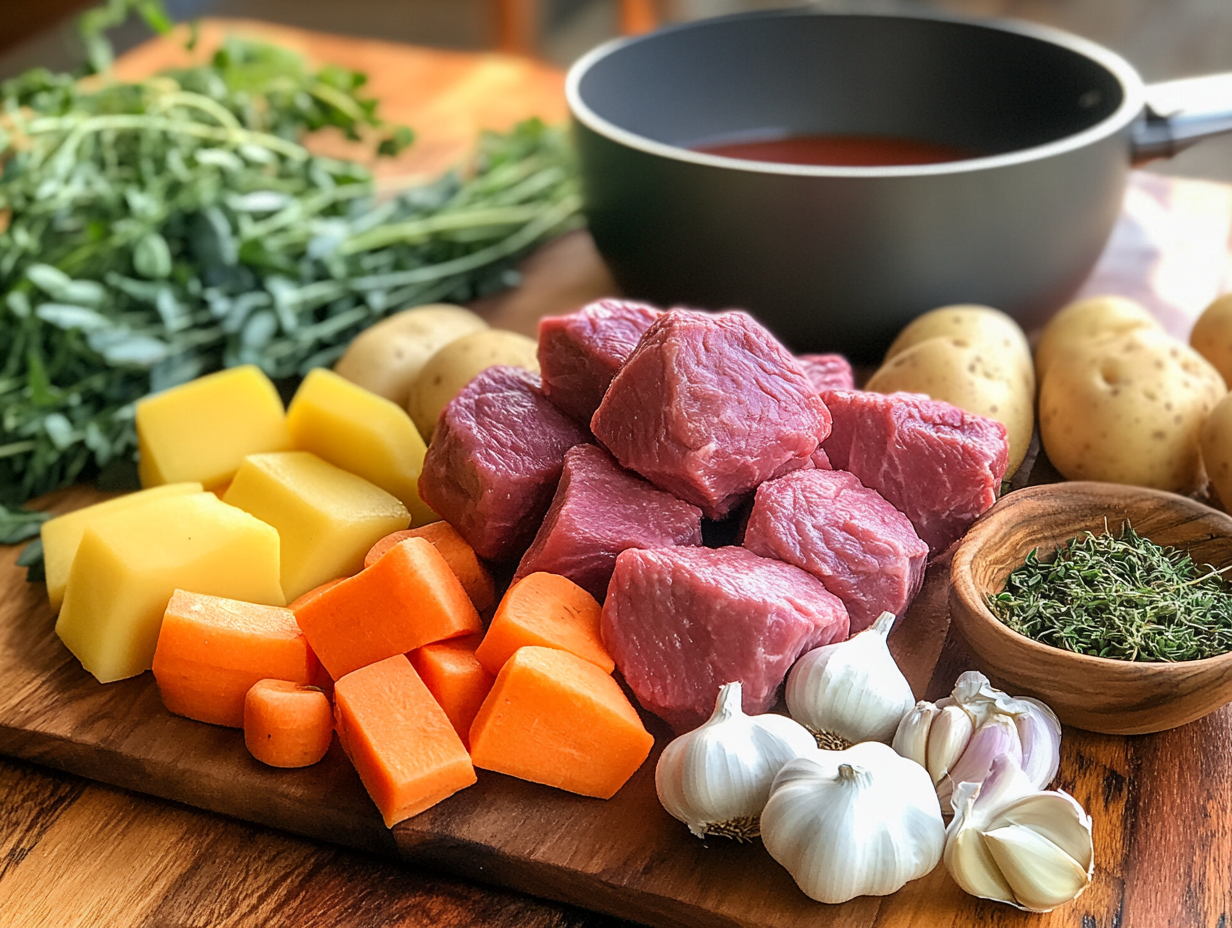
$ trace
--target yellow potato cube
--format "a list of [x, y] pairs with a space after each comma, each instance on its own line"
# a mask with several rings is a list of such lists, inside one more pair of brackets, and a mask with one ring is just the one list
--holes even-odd
[[189, 496], [172, 496], [106, 515], [85, 527], [71, 568], [55, 632], [86, 669], [103, 683], [131, 677], [150, 669], [165, 609], [175, 589], [269, 605], [285, 604], [279, 580], [279, 537], [274, 528], [204, 492]]
[[286, 450], [291, 447], [283, 405], [274, 385], [259, 368], [250, 365], [213, 373], [140, 401], [135, 411], [139, 450], [139, 474], [143, 488], [181, 481], [200, 481], [207, 490], [228, 482], [248, 454]]
[[405, 507], [393, 496], [369, 482], [304, 451], [251, 455], [240, 468], [224, 497], [225, 502], [244, 510], [276, 528], [281, 538], [281, 585], [289, 601], [326, 581], [359, 572], [369, 548], [385, 535], [408, 527], [411, 518]]
[[417, 484], [427, 447], [407, 413], [393, 402], [359, 387], [328, 369], [314, 369], [302, 382], [288, 409], [287, 422], [294, 448], [309, 452], [374, 484], [399, 499], [409, 511], [416, 526], [437, 520], [439, 516], [419, 498]]
[[49, 599], [53, 608], [58, 610], [62, 602], [72, 563], [83, 534], [87, 526], [110, 514], [139, 507], [160, 499], [201, 493], [203, 488], [199, 482], [185, 482], [165, 485], [120, 496], [53, 518], [42, 525], [40, 532], [43, 548], [45, 576]]

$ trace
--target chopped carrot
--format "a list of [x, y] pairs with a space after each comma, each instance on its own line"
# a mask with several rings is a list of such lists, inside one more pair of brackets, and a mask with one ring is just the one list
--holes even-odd
[[442, 520], [418, 527], [392, 533], [379, 540], [369, 551], [365, 559], [365, 567], [370, 567], [393, 546], [406, 538], [419, 537], [428, 541], [440, 552], [459, 579], [479, 612], [485, 613], [496, 601], [494, 581], [489, 571], [484, 567], [473, 549], [451, 524]]
[[268, 765], [283, 768], [295, 768], [313, 765], [320, 761], [328, 751], [333, 736], [333, 715], [329, 700], [321, 690], [289, 681], [265, 679], [255, 683], [245, 696], [243, 726], [246, 746], [255, 759]]
[[348, 674], [336, 682], [336, 723], [341, 743], [389, 827], [432, 806], [477, 780], [466, 750], [450, 722], [408, 660], [401, 653]]
[[470, 731], [471, 756], [475, 766], [592, 797], [611, 798], [647, 758], [654, 741], [617, 682], [595, 665], [571, 653], [557, 649], [531, 646], [519, 649], [502, 668]]
[[499, 604], [489, 628], [476, 652], [477, 659], [491, 673], [496, 674], [512, 654], [522, 647], [535, 646], [555, 648], [573, 653], [610, 673], [614, 670], [615, 663], [603, 644], [600, 631], [601, 606], [589, 593], [565, 577], [538, 571], [529, 575], [511, 586]]
[[477, 660], [474, 652], [480, 638], [476, 635], [429, 644], [416, 650], [409, 655], [414, 667], [455, 728], [464, 744], [469, 744], [469, 731], [474, 718], [492, 686], [495, 678]]
[[396, 544], [376, 563], [299, 606], [294, 616], [318, 658], [335, 681], [351, 672], [398, 654], [404, 654], [429, 643], [480, 631], [481, 623], [476, 609], [442, 555], [423, 538], [409, 538]]
[[255, 683], [269, 677], [308, 685], [320, 669], [289, 608], [266, 606], [175, 590], [164, 615], [153, 660], [153, 671], [164, 705], [171, 712], [205, 722], [237, 728], [244, 727], [244, 697]]
[[288, 604], [287, 608], [295, 611], [308, 602], [316, 597], [347, 579], [347, 577], [340, 577], [326, 582], [304, 593]]

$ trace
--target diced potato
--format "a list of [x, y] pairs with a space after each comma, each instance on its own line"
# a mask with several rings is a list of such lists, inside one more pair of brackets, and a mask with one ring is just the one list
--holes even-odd
[[411, 514], [414, 524], [419, 525], [438, 520], [439, 516], [419, 498], [417, 483], [427, 448], [407, 413], [391, 401], [355, 385], [332, 371], [317, 369], [310, 372], [300, 386], [288, 409], [287, 422], [294, 448], [315, 453], [324, 460], [365, 479], [399, 499]]
[[136, 416], [139, 450], [139, 475], [144, 488], [182, 481], [199, 481], [207, 490], [228, 482], [248, 454], [286, 450], [291, 445], [282, 402], [273, 384], [259, 368], [249, 365], [208, 375], [138, 402]]
[[45, 576], [49, 599], [53, 609], [60, 609], [73, 560], [85, 529], [98, 520], [114, 513], [137, 508], [164, 498], [202, 493], [202, 485], [196, 481], [165, 485], [128, 494], [83, 508], [52, 519], [43, 524], [40, 531], [43, 548]]
[[360, 571], [365, 555], [372, 545], [389, 533], [409, 527], [410, 514], [398, 499], [366, 480], [330, 464], [308, 451], [293, 451], [249, 456], [240, 468], [226, 494], [225, 501], [276, 527], [281, 539], [281, 583], [289, 601], [329, 580]]
[[285, 601], [279, 581], [279, 538], [274, 528], [204, 492], [189, 496], [173, 496], [110, 514], [86, 526], [73, 562], [55, 632], [88, 672], [104, 683], [134, 676], [151, 668], [163, 614], [176, 588], [268, 605], [283, 605]]

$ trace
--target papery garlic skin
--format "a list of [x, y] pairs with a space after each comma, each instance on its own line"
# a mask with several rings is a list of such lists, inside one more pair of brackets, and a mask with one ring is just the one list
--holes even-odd
[[971, 670], [960, 675], [951, 695], [932, 704], [922, 700], [901, 719], [893, 741], [896, 751], [926, 766], [936, 785], [944, 813], [952, 813], [951, 797], [963, 781], [979, 782], [987, 775], [992, 759], [1006, 752], [1018, 763], [1035, 790], [1047, 786], [1055, 776], [1060, 762], [1061, 725], [1054, 712], [1042, 702], [1028, 697], [1012, 697], [992, 686], [983, 674]]
[[712, 833], [742, 840], [756, 836], [758, 819], [769, 795], [774, 778], [784, 764], [793, 759], [818, 753], [813, 736], [802, 726], [788, 717], [772, 714], [747, 716], [741, 708], [742, 686], [738, 681], [721, 686], [713, 716], [699, 728], [675, 738], [663, 751], [655, 770], [656, 791], [665, 811], [686, 824], [698, 838]]
[[762, 840], [770, 854], [791, 873], [801, 890], [814, 900], [839, 904], [861, 895], [885, 895], [930, 872], [940, 860], [944, 844], [944, 826], [932, 782], [922, 766], [898, 755], [884, 743], [864, 742], [840, 752], [824, 751], [785, 764], [776, 779], [762, 816]]
[[845, 641], [809, 651], [794, 664], [787, 678], [785, 697], [791, 716], [814, 733], [823, 747], [841, 748], [864, 741], [890, 742], [900, 722], [915, 702], [911, 688], [889, 651], [886, 640], [895, 620], [893, 613], [883, 612], [870, 626]]
[[1089, 884], [1095, 868], [1090, 818], [1073, 798], [1061, 791], [1037, 791], [1012, 758], [999, 757], [982, 785], [965, 781], [956, 788], [954, 796], [955, 817], [947, 830], [944, 857], [946, 867], [962, 889], [979, 897], [1004, 902], [1028, 911], [1046, 912], [1077, 897]]

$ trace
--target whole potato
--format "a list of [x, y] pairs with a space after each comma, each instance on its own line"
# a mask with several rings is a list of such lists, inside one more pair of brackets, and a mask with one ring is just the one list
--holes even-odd
[[1225, 510], [1232, 506], [1232, 393], [1219, 401], [1210, 412], [1203, 426], [1200, 439], [1201, 455], [1206, 472]]
[[1100, 480], [1186, 493], [1195, 491], [1205, 483], [1200, 450], [1201, 427], [1210, 411], [1227, 392], [1220, 374], [1194, 350], [1157, 329], [1139, 328], [1089, 346], [1087, 351], [1063, 352], [1048, 369], [1042, 380], [1040, 395], [1040, 426], [1042, 443], [1052, 463], [1068, 479]]
[[937, 337], [952, 337], [972, 344], [987, 346], [989, 354], [1000, 358], [1002, 366], [1010, 366], [1021, 373], [1028, 390], [1034, 393], [1035, 379], [1031, 351], [1023, 329], [1009, 315], [991, 307], [973, 304], [955, 304], [934, 309], [916, 318], [901, 331], [886, 353], [883, 365], [902, 352], [921, 342]]
[[429, 440], [442, 410], [476, 375], [490, 366], [507, 365], [538, 371], [537, 343], [534, 339], [506, 330], [488, 329], [466, 335], [440, 348], [423, 367], [411, 388], [406, 409], [425, 440]]
[[1037, 380], [1042, 380], [1047, 370], [1062, 352], [1072, 350], [1085, 351], [1088, 342], [1112, 338], [1137, 329], [1162, 330], [1162, 326], [1147, 309], [1135, 301], [1117, 296], [1100, 296], [1073, 302], [1059, 310], [1046, 326], [1036, 347], [1035, 366]]
[[459, 337], [488, 328], [487, 322], [468, 309], [450, 304], [430, 304], [399, 312], [369, 327], [357, 336], [334, 366], [334, 371], [348, 380], [401, 406], [406, 405], [412, 385], [423, 366], [437, 350]]
[[882, 366], [866, 384], [865, 389], [883, 393], [899, 391], [927, 394], [931, 398], [948, 402], [966, 411], [1002, 422], [1008, 431], [1009, 453], [1006, 476], [1013, 474], [1021, 464], [1031, 440], [1034, 428], [1034, 394], [1023, 382], [1017, 356], [1012, 353], [1005, 358], [987, 344], [970, 342], [962, 337], [935, 337], [920, 342], [900, 352]]
[[1225, 294], [1212, 302], [1204, 311], [1194, 325], [1190, 337], [1190, 345], [1219, 371], [1226, 383], [1232, 381], [1232, 294]]

